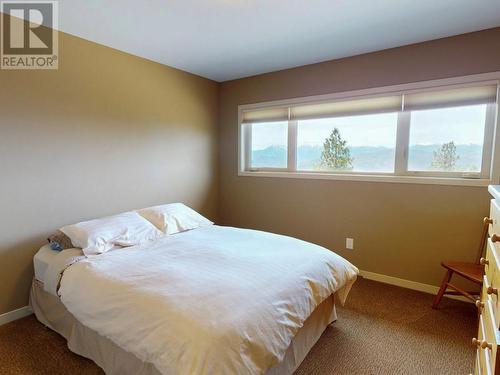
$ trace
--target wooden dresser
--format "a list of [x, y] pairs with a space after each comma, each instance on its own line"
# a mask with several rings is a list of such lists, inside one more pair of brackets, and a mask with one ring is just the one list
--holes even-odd
[[483, 285], [481, 293], [481, 299], [476, 302], [479, 313], [479, 325], [477, 337], [472, 340], [473, 345], [477, 348], [475, 368], [475, 374], [487, 375], [500, 374], [500, 358], [497, 357], [497, 348], [500, 344], [500, 303], [498, 294], [500, 289], [500, 185], [491, 185], [488, 189], [493, 198], [491, 201], [490, 212], [490, 218], [493, 220], [489, 227], [489, 237], [487, 241], [485, 257], [481, 258], [481, 262], [485, 267], [485, 274], [483, 278]]

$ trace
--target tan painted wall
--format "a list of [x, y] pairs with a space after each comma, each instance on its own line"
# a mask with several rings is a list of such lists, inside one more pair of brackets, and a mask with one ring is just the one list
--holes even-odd
[[[488, 214], [489, 197], [485, 188], [406, 184], [288, 179], [237, 176], [237, 105], [273, 100], [338, 92], [493, 71], [500, 71], [500, 28], [480, 32], [272, 73], [223, 83], [220, 94], [220, 217], [223, 224], [261, 229], [291, 235], [326, 246], [342, 255], [364, 270], [438, 286], [444, 273], [439, 265], [441, 259], [474, 260], [482, 217]], [[355, 251], [344, 250], [346, 237], [354, 237]]]
[[217, 213], [217, 142], [218, 84], [214, 82], [64, 34], [60, 34], [60, 61], [58, 71], [0, 71], [0, 207], [2, 212], [0, 222], [0, 314], [26, 305], [33, 271], [32, 257], [50, 232], [64, 224], [166, 202], [183, 201], [215, 220]]

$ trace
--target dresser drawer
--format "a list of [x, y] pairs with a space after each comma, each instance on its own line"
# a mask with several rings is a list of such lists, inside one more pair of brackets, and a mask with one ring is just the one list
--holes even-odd
[[495, 325], [495, 318], [492, 305], [490, 297], [485, 302], [485, 306], [481, 315], [482, 320], [483, 324], [484, 334], [484, 339], [487, 343], [491, 344], [491, 349], [483, 349], [489, 355], [490, 359], [490, 363], [491, 369], [495, 369], [496, 362], [497, 346], [497, 340], [498, 330]]
[[500, 264], [498, 255], [499, 251], [494, 243], [489, 238], [487, 241], [486, 252], [485, 256], [487, 263], [485, 266], [485, 274], [490, 281], [494, 282], [494, 277], [498, 277], [498, 271], [500, 268]]
[[[477, 347], [477, 356], [479, 364], [478, 368], [475, 373], [479, 373], [483, 375], [493, 375], [492, 358], [492, 350], [487, 348]], [[485, 326], [483, 318], [483, 314], [481, 314], [479, 321], [478, 339], [481, 342], [485, 341], [487, 336], [487, 329]]]
[[[498, 327], [498, 323], [500, 319], [499, 316], [500, 305], [499, 300], [497, 295], [493, 294], [488, 294], [487, 292], [488, 288], [492, 287], [496, 284], [491, 284], [486, 275], [483, 278], [483, 284], [481, 294], [481, 300], [484, 304], [483, 311], [484, 314], [486, 310], [486, 305], [490, 304], [489, 305], [492, 311], [494, 317], [493, 321], [495, 326]], [[498, 286], [498, 281], [497, 284]]]
[[490, 362], [490, 354], [488, 353], [488, 349], [484, 349], [480, 348], [479, 350], [478, 348], [479, 355], [478, 353], [479, 359], [479, 369], [478, 373], [482, 374], [483, 375], [492, 375], [494, 374], [491, 367]]
[[[500, 293], [500, 265], [497, 254], [497, 250], [491, 240], [489, 238], [487, 242], [486, 256], [487, 264], [485, 264], [485, 274], [483, 279], [482, 300], [483, 302], [490, 301], [495, 319], [493, 321], [494, 326], [500, 327], [500, 307], [498, 295], [494, 293], [488, 294], [488, 288], [497, 289], [497, 293]], [[494, 292], [491, 289], [490, 292]]]
[[490, 205], [490, 218], [491, 218], [493, 222], [489, 226], [489, 235], [491, 236], [494, 234], [500, 235], [500, 203], [497, 199], [492, 199]]
[[480, 361], [480, 350], [482, 349], [477, 349], [476, 352], [476, 358], [474, 370], [474, 375], [482, 375]]

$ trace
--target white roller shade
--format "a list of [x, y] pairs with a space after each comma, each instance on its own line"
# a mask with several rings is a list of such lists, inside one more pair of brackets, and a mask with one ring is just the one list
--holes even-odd
[[283, 105], [279, 107], [262, 108], [243, 110], [242, 117], [242, 123], [255, 123], [313, 119], [381, 113], [406, 111], [437, 108], [480, 104], [493, 103], [497, 102], [497, 84], [484, 84], [484, 85], [440, 88], [402, 94], [355, 99], [335, 100], [310, 103]]
[[402, 95], [396, 95], [394, 96], [387, 96], [361, 99], [319, 103], [315, 104], [307, 104], [291, 106], [290, 111], [291, 120], [298, 120], [322, 118], [368, 114], [390, 112], [397, 112], [402, 110]]
[[406, 94], [404, 96], [404, 110], [408, 111], [458, 106], [493, 103], [496, 102], [497, 90], [497, 85], [490, 85], [467, 87], [462, 87], [450, 88], [442, 90], [425, 91], [421, 92]]
[[244, 110], [242, 116], [242, 123], [256, 123], [267, 122], [284, 121], [288, 121], [289, 117], [289, 111], [288, 107], [279, 107], [277, 108], [272, 108], [249, 110]]

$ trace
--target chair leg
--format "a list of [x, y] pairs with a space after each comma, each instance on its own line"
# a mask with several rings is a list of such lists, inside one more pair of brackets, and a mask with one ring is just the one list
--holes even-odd
[[432, 308], [436, 310], [443, 296], [446, 291], [448, 282], [450, 281], [452, 276], [453, 272], [452, 270], [448, 270], [445, 275], [438, 293], [435, 298]]

